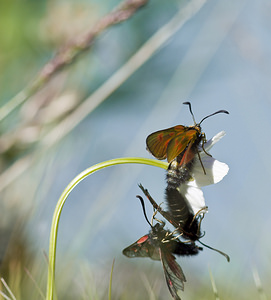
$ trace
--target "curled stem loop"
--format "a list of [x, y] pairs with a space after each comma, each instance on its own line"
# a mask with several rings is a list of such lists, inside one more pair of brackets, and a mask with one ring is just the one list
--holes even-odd
[[106, 161], [92, 166], [88, 168], [75, 177], [67, 186], [62, 193], [57, 203], [53, 216], [51, 227], [50, 239], [49, 243], [48, 268], [47, 289], [46, 300], [53, 300], [54, 291], [55, 273], [56, 250], [58, 229], [59, 222], [62, 209], [66, 200], [68, 196], [75, 187], [78, 184], [84, 179], [93, 173], [104, 168], [115, 165], [124, 164], [130, 164], [130, 163], [151, 165], [165, 169], [167, 169], [168, 165], [166, 162], [162, 162], [157, 160], [151, 159], [132, 157], [128, 157], [126, 158], [119, 158]]

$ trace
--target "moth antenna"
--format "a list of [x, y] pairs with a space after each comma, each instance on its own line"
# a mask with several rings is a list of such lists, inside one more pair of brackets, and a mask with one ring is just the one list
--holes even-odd
[[203, 118], [200, 122], [200, 123], [197, 124], [199, 125], [206, 119], [210, 117], [219, 113], [222, 113], [229, 114], [229, 112], [225, 110], [220, 110], [207, 116]]
[[227, 260], [229, 263], [230, 261], [230, 257], [225, 253], [217, 249], [213, 248], [212, 247], [205, 244], [199, 240], [197, 241], [202, 244], [204, 246], [219, 253], [224, 256]]
[[182, 103], [189, 106], [189, 109], [193, 119], [195, 126], [197, 124], [195, 120], [194, 113], [193, 115], [191, 104], [190, 102], [184, 102]]
[[153, 227], [151, 223], [149, 221], [147, 217], [146, 210], [145, 211], [145, 206], [143, 198], [141, 196], [137, 195], [136, 197], [140, 200], [142, 207], [144, 216], [148, 224], [152, 227]]

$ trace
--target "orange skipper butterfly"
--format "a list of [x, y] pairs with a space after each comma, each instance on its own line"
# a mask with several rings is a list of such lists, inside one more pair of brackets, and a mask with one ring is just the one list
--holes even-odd
[[180, 165], [187, 163], [195, 156], [195, 152], [198, 152], [197, 148], [202, 142], [202, 148], [204, 151], [204, 145], [206, 142], [206, 138], [205, 134], [201, 131], [201, 123], [206, 119], [216, 114], [220, 113], [224, 113], [229, 114], [229, 112], [225, 110], [220, 110], [203, 118], [199, 123], [196, 123], [192, 110], [190, 102], [183, 102], [188, 106], [194, 122], [194, 126], [189, 126], [179, 125], [166, 129], [157, 131], [149, 135], [146, 140], [147, 148], [148, 151], [159, 160], [166, 159], [170, 163], [177, 157], [181, 155], [182, 158], [180, 162]]

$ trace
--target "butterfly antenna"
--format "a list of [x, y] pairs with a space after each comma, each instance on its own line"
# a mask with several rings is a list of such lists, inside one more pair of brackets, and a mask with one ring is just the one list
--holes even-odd
[[184, 102], [182, 103], [189, 106], [189, 109], [193, 119], [195, 126], [197, 124], [195, 120], [194, 113], [193, 115], [191, 104], [190, 102]]
[[225, 253], [217, 249], [213, 248], [212, 247], [205, 244], [199, 240], [197, 241], [202, 244], [204, 246], [219, 253], [224, 256], [227, 260], [229, 263], [230, 261], [230, 257]]
[[202, 119], [198, 125], [199, 125], [206, 119], [210, 117], [219, 113], [222, 113], [229, 114], [229, 112], [225, 110], [220, 110], [207, 116]]
[[140, 200], [142, 207], [144, 216], [148, 224], [152, 227], [153, 227], [151, 223], [149, 221], [146, 214], [145, 206], [143, 198], [141, 196], [137, 195], [136, 197]]

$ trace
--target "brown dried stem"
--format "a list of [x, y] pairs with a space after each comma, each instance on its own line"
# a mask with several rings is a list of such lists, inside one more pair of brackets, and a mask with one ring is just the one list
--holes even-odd
[[103, 31], [112, 26], [120, 23], [130, 18], [140, 8], [146, 4], [149, 0], [126, 0], [119, 5], [118, 7], [102, 18], [88, 31], [68, 43], [57, 52], [54, 58], [47, 63], [38, 74], [36, 78], [24, 89], [2, 107], [0, 109], [0, 122], [13, 111], [17, 107], [27, 100], [31, 96], [35, 93], [59, 71], [64, 67], [72, 63], [80, 54], [89, 49], [89, 48], [94, 42], [96, 37], [100, 35]]
[[102, 33], [107, 28], [120, 23], [128, 19], [140, 8], [148, 2], [148, 0], [128, 0], [123, 2], [120, 6], [104, 17], [97, 22], [91, 30], [86, 33], [81, 35], [78, 39], [73, 40], [59, 51], [53, 59], [47, 63], [41, 71], [37, 78], [38, 84], [43, 83], [47, 81], [60, 69], [74, 61], [77, 56], [88, 49], [93, 43], [96, 37]]

